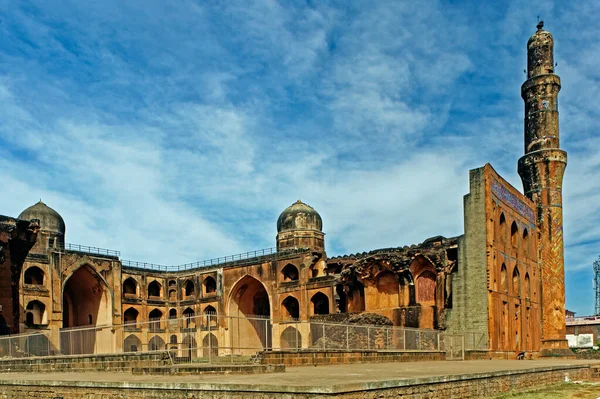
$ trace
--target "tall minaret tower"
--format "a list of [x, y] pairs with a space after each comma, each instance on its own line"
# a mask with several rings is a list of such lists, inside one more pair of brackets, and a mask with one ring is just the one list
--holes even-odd
[[535, 203], [537, 209], [536, 218], [538, 230], [538, 254], [541, 282], [542, 333], [541, 356], [572, 355], [566, 340], [564, 265], [563, 225], [562, 206], [562, 184], [564, 171], [567, 163], [567, 154], [559, 147], [559, 134], [558, 93], [561, 87], [560, 78], [554, 74], [554, 43], [552, 35], [543, 29], [543, 22], [539, 22], [537, 29], [527, 43], [527, 70], [528, 78], [522, 86], [521, 94], [525, 104], [524, 134], [525, 138], [525, 155], [518, 161], [518, 171], [523, 183], [525, 195]]

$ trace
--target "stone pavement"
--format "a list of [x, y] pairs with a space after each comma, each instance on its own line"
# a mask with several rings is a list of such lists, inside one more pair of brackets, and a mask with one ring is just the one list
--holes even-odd
[[355, 364], [323, 366], [289, 367], [285, 373], [242, 375], [209, 375], [175, 376], [135, 375], [129, 373], [89, 372], [63, 373], [0, 373], [0, 386], [7, 384], [57, 386], [141, 388], [227, 390], [263, 392], [346, 392], [354, 390], [388, 388], [426, 382], [439, 382], [488, 377], [494, 375], [507, 375], [533, 369], [540, 371], [589, 365], [600, 366], [600, 361], [550, 359], [546, 360], [497, 360], [447, 361], [398, 363]]

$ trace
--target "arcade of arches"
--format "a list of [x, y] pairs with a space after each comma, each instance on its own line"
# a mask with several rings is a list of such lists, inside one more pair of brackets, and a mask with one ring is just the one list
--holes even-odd
[[[218, 355], [218, 345], [254, 352], [259, 348], [306, 348], [313, 344], [314, 337], [307, 321], [346, 320], [359, 313], [372, 313], [389, 319], [394, 325], [419, 328], [468, 329], [455, 319], [463, 310], [464, 300], [452, 301], [474, 286], [461, 282], [461, 271], [470, 264], [458, 256], [462, 238], [433, 237], [416, 246], [392, 248], [330, 258], [324, 254], [320, 218], [314, 213], [300, 217], [301, 204], [294, 204], [288, 215], [285, 211], [279, 225], [278, 246], [281, 253], [268, 254], [241, 264], [235, 263], [171, 272], [126, 266], [116, 257], [65, 251], [58, 256], [49, 257], [47, 265], [34, 258], [24, 265], [22, 274], [23, 306], [23, 331], [123, 324], [122, 334], [114, 337], [93, 337], [94, 347], [76, 350], [97, 350], [99, 339], [126, 351], [176, 349], [178, 356]], [[484, 233], [493, 241], [494, 263], [488, 265], [489, 287], [482, 287], [481, 298], [489, 294], [491, 322], [481, 329], [489, 331], [490, 347], [498, 351], [534, 348], [540, 337], [535, 327], [539, 321], [539, 273], [536, 267], [536, 227], [505, 203], [490, 194], [486, 198], [494, 223]], [[65, 276], [60, 302], [38, 293], [55, 292], [61, 277]], [[316, 249], [295, 246], [295, 242], [316, 245]], [[296, 232], [295, 217], [303, 227]], [[63, 269], [54, 265], [55, 261], [63, 262]], [[0, 318], [0, 329], [8, 323]], [[56, 313], [63, 315], [60, 319], [52, 320]], [[460, 320], [471, 317], [466, 313]]]

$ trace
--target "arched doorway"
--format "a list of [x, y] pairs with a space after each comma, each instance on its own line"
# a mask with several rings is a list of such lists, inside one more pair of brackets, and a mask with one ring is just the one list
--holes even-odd
[[63, 294], [63, 329], [86, 326], [90, 329], [80, 329], [76, 332], [62, 330], [61, 335], [61, 349], [65, 350], [71, 354], [101, 353], [112, 349], [112, 337], [109, 329], [97, 329], [96, 326], [112, 326], [112, 298], [106, 283], [90, 265], [83, 265], [72, 274], [64, 283]]
[[234, 351], [244, 353], [253, 353], [259, 350], [271, 347], [271, 343], [270, 302], [268, 294], [263, 284], [255, 278], [249, 276], [245, 276], [237, 282], [231, 292], [228, 306], [231, 326], [231, 342]]

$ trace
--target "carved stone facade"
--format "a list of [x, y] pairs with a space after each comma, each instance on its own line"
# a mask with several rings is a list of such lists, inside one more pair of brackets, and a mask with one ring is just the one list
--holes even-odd
[[[186, 339], [229, 346], [286, 348], [283, 336], [291, 320], [340, 319], [344, 314], [371, 313], [386, 317], [392, 325], [484, 334], [486, 348], [492, 353], [505, 354], [526, 351], [536, 354], [542, 349], [561, 348], [564, 337], [564, 283], [560, 187], [566, 156], [558, 147], [558, 125], [556, 101], [560, 81], [552, 72], [552, 40], [550, 34], [540, 29], [529, 42], [529, 80], [522, 86], [526, 107], [525, 137], [527, 154], [518, 162], [526, 196], [500, 177], [489, 164], [470, 171], [470, 192], [464, 197], [464, 234], [455, 238], [433, 237], [420, 244], [327, 258], [322, 218], [313, 208], [299, 201], [284, 210], [278, 220], [277, 250], [177, 268], [121, 260], [118, 252], [65, 244], [65, 224], [59, 214], [41, 202], [22, 212], [20, 219], [38, 219], [41, 227], [37, 242], [25, 259], [37, 232], [37, 223], [0, 217], [0, 239], [2, 272], [0, 300], [9, 313], [13, 332], [50, 330], [53, 344], [60, 348], [60, 331], [86, 326], [108, 326], [105, 336], [95, 338], [94, 351], [101, 351], [103, 344], [125, 350], [161, 349]], [[237, 322], [213, 318], [209, 326], [177, 325], [172, 320], [207, 314], [236, 317]], [[311, 330], [297, 331], [302, 348], [311, 345]], [[257, 322], [249, 319], [253, 316], [264, 317], [265, 335], [257, 334]], [[138, 328], [141, 322], [152, 324], [151, 331]], [[122, 326], [126, 334], [118, 338], [113, 332]], [[202, 346], [198, 341], [186, 344]], [[8, 281], [14, 281], [9, 292]]]

